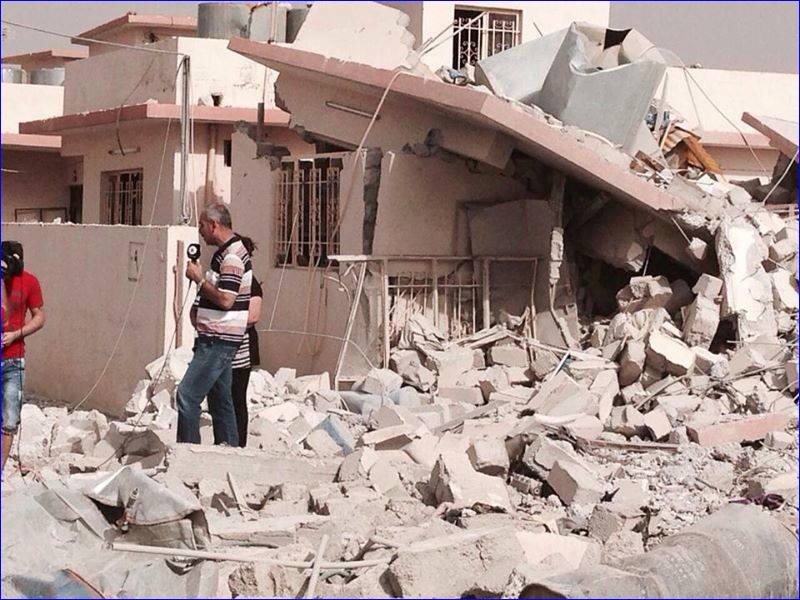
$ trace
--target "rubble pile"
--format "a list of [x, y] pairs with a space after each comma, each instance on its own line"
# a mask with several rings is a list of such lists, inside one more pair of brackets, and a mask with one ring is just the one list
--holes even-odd
[[[635, 276], [617, 295], [618, 312], [611, 318], [582, 323], [582, 349], [552, 348], [525, 335], [524, 327], [497, 326], [449, 342], [420, 314], [410, 319], [391, 354], [390, 368], [375, 368], [347, 391], [332, 391], [328, 373], [299, 377], [290, 369], [253, 371], [248, 391], [250, 420], [247, 448], [214, 447], [210, 417], [204, 412], [201, 431], [205, 446], [176, 444], [175, 390], [192, 356], [181, 349], [151, 363], [128, 403], [126, 420], [109, 419], [100, 413], [25, 405], [17, 461], [9, 468], [3, 497], [20, 496], [3, 513], [5, 566], [2, 593], [24, 594], [32, 573], [56, 573], [67, 564], [107, 596], [156, 594], [181, 597], [296, 596], [309, 592], [312, 563], [325, 560], [312, 594], [323, 597], [516, 596], [526, 584], [580, 569], [617, 567], [732, 502], [757, 505], [797, 533], [797, 310], [783, 301], [781, 268], [794, 275], [789, 262], [766, 262], [776, 245], [789, 239], [788, 257], [796, 254], [797, 233], [786, 226], [756, 235], [757, 227], [740, 223], [720, 231], [721, 277], [703, 274], [691, 289], [661, 276]], [[735, 277], [756, 273], [755, 260], [771, 295], [726, 293]], [[754, 336], [744, 345], [720, 339], [721, 322], [731, 321]], [[15, 552], [21, 546], [54, 545], [51, 553]], [[760, 302], [761, 318], [750, 312]]]

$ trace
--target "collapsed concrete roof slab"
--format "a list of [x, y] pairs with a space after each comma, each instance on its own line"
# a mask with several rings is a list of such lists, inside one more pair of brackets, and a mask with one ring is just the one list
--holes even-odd
[[778, 118], [756, 115], [746, 112], [742, 116], [742, 121], [749, 125], [766, 136], [769, 140], [771, 146], [775, 148], [788, 157], [794, 157], [795, 162], [799, 161], [796, 155], [798, 151], [798, 123]]
[[192, 34], [197, 31], [197, 21], [194, 17], [180, 16], [145, 15], [132, 12], [126, 14], [101, 24], [77, 35], [69, 40], [74, 44], [85, 45], [91, 43], [79, 38], [89, 38], [100, 39], [123, 28], [130, 27], [146, 28], [150, 27], [164, 29], [173, 35]]
[[[468, 136], [472, 128], [494, 131], [509, 139], [514, 148], [539, 160], [544, 163], [635, 207], [651, 211], [678, 211], [686, 208], [681, 199], [640, 178], [618, 163], [613, 162], [599, 152], [531, 113], [529, 109], [480, 90], [450, 85], [438, 80], [404, 72], [396, 76], [383, 111], [390, 109], [390, 98], [414, 109], [414, 120], [405, 122], [406, 128], [415, 126], [415, 121], [423, 121], [426, 112], [461, 124], [462, 133]], [[255, 42], [241, 38], [233, 38], [228, 48], [280, 72], [279, 82], [285, 76], [305, 81], [305, 101], [315, 102], [314, 125], [328, 125], [360, 117], [329, 108], [318, 92], [318, 87], [356, 94], [371, 101], [364, 109], [368, 118], [383, 92], [397, 72], [359, 63], [347, 62], [285, 46]], [[393, 127], [401, 130], [387, 133], [390, 138], [409, 134], [401, 128]], [[361, 113], [358, 135], [362, 135], [367, 122]], [[338, 141], [354, 144], [360, 141], [355, 138]], [[381, 121], [377, 121], [373, 132], [380, 131]], [[294, 120], [293, 124], [307, 126]]]
[[[146, 120], [180, 120], [181, 106], [176, 104], [146, 103], [137, 105], [67, 115], [34, 121], [20, 123], [20, 132], [26, 134], [53, 134], [115, 124], [119, 122]], [[243, 121], [254, 124], [257, 120], [257, 109], [234, 107], [190, 106], [190, 115], [196, 122], [222, 124]], [[265, 124], [269, 126], [288, 126], [290, 116], [280, 109], [267, 109], [265, 113]]]

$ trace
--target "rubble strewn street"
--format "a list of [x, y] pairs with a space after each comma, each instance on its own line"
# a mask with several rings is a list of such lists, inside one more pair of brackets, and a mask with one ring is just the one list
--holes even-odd
[[[190, 339], [178, 342], [181, 271], [161, 255], [161, 279], [174, 276], [174, 341], [160, 340], [151, 363], [129, 365], [142, 379], [120, 399], [90, 406], [124, 406], [124, 413], [76, 409], [54, 399], [26, 402], [2, 484], [2, 597], [324, 598], [517, 597], [780, 597], [798, 594], [799, 447], [798, 434], [798, 251], [797, 190], [797, 157], [782, 154], [770, 177], [741, 182], [727, 177], [684, 118], [657, 95], [669, 64], [665, 54], [635, 30], [618, 31], [579, 22], [457, 68], [426, 66], [404, 14], [384, 5], [319, 3], [305, 12], [295, 41], [274, 44], [236, 37], [224, 48], [272, 70], [279, 106], [308, 147], [359, 149], [355, 160], [320, 158], [329, 179], [319, 183], [315, 171], [278, 171], [283, 187], [297, 186], [277, 228], [288, 238], [261, 243], [295, 253], [284, 297], [263, 282], [269, 301], [303, 304], [305, 327], [259, 322], [259, 332], [314, 337], [311, 314], [317, 312], [318, 337], [341, 344], [335, 371], [296, 369], [288, 353], [280, 369], [253, 368], [247, 391], [248, 434], [245, 448], [217, 445], [206, 400], [200, 419], [200, 444], [177, 443], [179, 383], [195, 374]], [[509, 188], [480, 198], [424, 198], [455, 219], [452, 257], [430, 253], [380, 254], [378, 187], [392, 185], [410, 198], [417, 193], [413, 179], [438, 178], [428, 162], [488, 188], [502, 177]], [[303, 176], [325, 188], [325, 204], [301, 229], [332, 227], [319, 240], [296, 240], [290, 211], [321, 200], [300, 188]], [[290, 150], [264, 140], [264, 102], [260, 103], [258, 128], [236, 123], [272, 174]], [[341, 230], [363, 236], [339, 245], [340, 216], [350, 199], [337, 186], [362, 176], [363, 214]], [[253, 256], [253, 273], [261, 260], [283, 284], [289, 255], [271, 256]], [[191, 258], [200, 290], [220, 291]], [[396, 131], [417, 117], [425, 141]], [[138, 281], [138, 244], [130, 247], [129, 281]], [[406, 166], [414, 176], [396, 181], [384, 161]], [[230, 108], [212, 94], [205, 109]], [[248, 321], [249, 283], [239, 314]], [[206, 172], [206, 203], [217, 200]], [[408, 261], [418, 270], [403, 280]], [[274, 352], [267, 337], [260, 354]]]

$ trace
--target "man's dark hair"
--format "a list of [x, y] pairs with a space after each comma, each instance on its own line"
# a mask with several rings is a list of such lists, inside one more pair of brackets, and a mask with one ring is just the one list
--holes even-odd
[[250, 237], [237, 234], [241, 240], [241, 241], [248, 253], [248, 254], [252, 255], [258, 247], [256, 243]]
[[7, 278], [19, 275], [24, 270], [24, 255], [22, 243], [16, 241], [6, 240], [1, 243], [2, 249], [2, 278]]

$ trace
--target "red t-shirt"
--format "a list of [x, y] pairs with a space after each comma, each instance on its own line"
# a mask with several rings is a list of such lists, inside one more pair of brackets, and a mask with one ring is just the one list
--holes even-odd
[[[5, 331], [13, 331], [21, 329], [25, 322], [28, 310], [43, 307], [42, 293], [38, 279], [30, 273], [23, 270], [21, 274], [10, 279], [5, 282], [8, 299], [8, 314], [4, 315], [8, 320]], [[23, 358], [25, 349], [24, 339], [20, 338], [2, 350], [2, 359], [17, 358]]]

